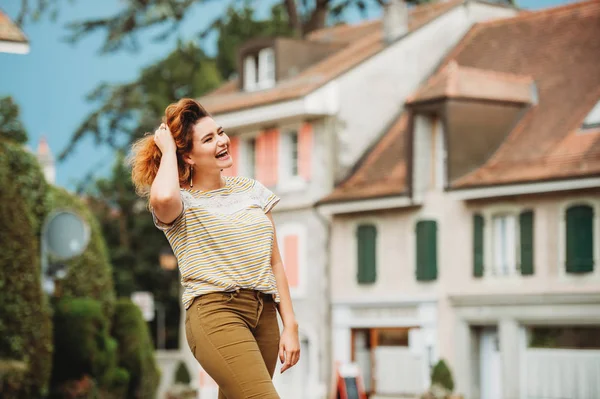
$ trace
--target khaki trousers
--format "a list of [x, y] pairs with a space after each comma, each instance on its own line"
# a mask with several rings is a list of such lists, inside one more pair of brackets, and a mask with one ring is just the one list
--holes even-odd
[[203, 368], [215, 381], [219, 387], [219, 399], [280, 399], [271, 380], [277, 363], [280, 334], [278, 325], [276, 304], [271, 295], [252, 290], [240, 290], [235, 292], [209, 293], [195, 298], [191, 306], [187, 309], [185, 323], [187, 340], [193, 354]]

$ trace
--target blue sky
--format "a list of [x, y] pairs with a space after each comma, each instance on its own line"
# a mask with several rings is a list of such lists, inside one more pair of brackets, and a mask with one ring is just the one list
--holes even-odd
[[[64, 24], [69, 21], [115, 14], [122, 6], [122, 0], [80, 1], [60, 2], [63, 6], [57, 20], [51, 22], [47, 17], [36, 23], [28, 23], [22, 28], [30, 40], [31, 52], [26, 55], [0, 54], [0, 96], [11, 95], [21, 107], [21, 117], [30, 136], [29, 146], [35, 149], [40, 138], [45, 135], [55, 155], [65, 148], [73, 133], [88, 113], [94, 109], [94, 105], [85, 102], [85, 96], [101, 82], [120, 83], [134, 80], [142, 68], [167, 55], [174, 46], [177, 35], [162, 43], [152, 43], [149, 39], [151, 32], [145, 32], [139, 37], [143, 47], [138, 53], [121, 52], [109, 55], [100, 55], [98, 51], [103, 43], [103, 33], [96, 33], [72, 46], [60, 40], [65, 34]], [[57, 185], [71, 189], [92, 170], [104, 175], [113, 164], [112, 152], [106, 146], [96, 146], [92, 139], [82, 140], [71, 155], [57, 166]], [[218, 1], [195, 7], [183, 24], [179, 37], [189, 39], [224, 9], [228, 2]], [[538, 9], [566, 3], [566, 0], [525, 0], [517, 2], [519, 6], [526, 9]], [[0, 7], [9, 17], [14, 18], [18, 15], [20, 2], [15, 0], [0, 0]], [[276, 0], [254, 0], [259, 6], [258, 16], [265, 15], [269, 7]], [[214, 37], [206, 40], [206, 49], [209, 54], [214, 53]], [[349, 15], [350, 22], [358, 21], [360, 15]]]

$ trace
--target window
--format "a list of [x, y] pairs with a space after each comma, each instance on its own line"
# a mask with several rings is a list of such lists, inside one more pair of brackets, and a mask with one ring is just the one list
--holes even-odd
[[583, 273], [592, 272], [594, 268], [594, 256], [593, 252], [594, 234], [593, 222], [594, 218], [594, 211], [592, 207], [588, 205], [576, 205], [567, 209], [566, 214], [566, 271], [569, 273]]
[[[489, 214], [485, 217], [476, 213], [473, 218], [473, 277], [492, 276], [530, 275], [534, 274], [534, 213], [530, 210], [526, 210], [520, 213], [514, 212], [505, 212]], [[489, 220], [489, 241], [485, 239], [486, 224]], [[486, 241], [489, 245], [489, 250], [487, 245]], [[486, 269], [485, 265], [489, 265]]]
[[376, 241], [377, 231], [375, 225], [359, 225], [356, 232], [357, 238], [357, 261], [358, 265], [357, 280], [359, 284], [368, 284], [376, 282]]
[[305, 189], [307, 184], [311, 179], [311, 173], [313, 157], [313, 125], [309, 122], [304, 122], [300, 124], [290, 124], [282, 129], [280, 144], [280, 156], [278, 189], [284, 191], [301, 191]]
[[582, 125], [582, 129], [587, 129], [600, 128], [600, 100], [592, 109], [585, 119]]
[[417, 263], [416, 268], [416, 277], [418, 281], [432, 281], [437, 279], [437, 225], [436, 221], [428, 220], [422, 220], [417, 223], [416, 228], [416, 259]]
[[290, 176], [298, 176], [298, 132], [294, 131], [289, 134], [290, 149], [289, 147], [290, 155]]
[[474, 269], [473, 275], [476, 277], [482, 277], [484, 270], [484, 242], [483, 238], [484, 230], [484, 220], [483, 216], [479, 215], [474, 215], [473, 220], [473, 246], [474, 252], [473, 257], [474, 265]]
[[265, 48], [259, 52], [258, 59], [258, 66], [259, 64], [258, 73], [258, 81], [259, 87], [264, 88], [272, 87], [275, 82], [275, 73], [274, 52], [272, 48]]
[[243, 172], [244, 176], [255, 179], [256, 146], [256, 140], [253, 136], [252, 138], [248, 138], [243, 141], [241, 162], [243, 166], [242, 167]]
[[256, 57], [252, 56], [247, 56], [244, 61], [244, 86], [245, 90], [250, 91], [255, 89], [257, 84], [257, 70]]
[[282, 135], [281, 148], [281, 171], [280, 175], [282, 180], [281, 183], [285, 184], [289, 184], [291, 179], [296, 178], [299, 174], [299, 138], [297, 129], [285, 131]]
[[517, 270], [517, 251], [518, 241], [516, 216], [511, 214], [497, 215], [492, 218], [493, 250], [493, 260], [491, 272], [494, 275], [506, 276], [507, 275], [515, 274]]
[[257, 53], [246, 56], [244, 60], [244, 86], [245, 90], [250, 91], [258, 89], [266, 89], [274, 86], [275, 82], [275, 60], [273, 48], [266, 48], [261, 50]]

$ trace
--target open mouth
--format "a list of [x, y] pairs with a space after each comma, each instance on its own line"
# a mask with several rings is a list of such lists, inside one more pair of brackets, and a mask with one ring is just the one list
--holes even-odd
[[216, 155], [216, 158], [219, 159], [224, 159], [228, 157], [229, 155], [227, 149], [225, 149]]

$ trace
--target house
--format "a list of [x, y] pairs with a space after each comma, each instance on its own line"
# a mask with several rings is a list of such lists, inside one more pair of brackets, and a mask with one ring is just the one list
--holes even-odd
[[26, 36], [16, 24], [5, 14], [0, 9], [0, 53], [8, 53], [25, 54], [29, 52], [29, 42]]
[[238, 57], [239, 77], [199, 100], [231, 136], [231, 152], [236, 164], [228, 173], [254, 177], [280, 196], [282, 202], [273, 210], [281, 250], [300, 327], [302, 354], [299, 365], [282, 375], [276, 373], [275, 382], [282, 398], [321, 398], [327, 395], [333, 368], [330, 348], [333, 343], [330, 331], [329, 252], [330, 222], [316, 211], [314, 204], [333, 190], [335, 183], [347, 174], [362, 155], [396, 116], [405, 99], [428, 77], [473, 24], [479, 21], [515, 15], [516, 11], [513, 7], [479, 1], [450, 0], [410, 8], [398, 1], [389, 2], [381, 19], [354, 25], [340, 25], [313, 32], [303, 39], [283, 38], [255, 38], [241, 46]]
[[467, 399], [568, 398], [600, 398], [598, 379], [600, 367], [600, 210], [600, 1], [593, 0], [476, 24], [443, 60], [436, 72], [413, 93], [351, 173], [318, 203], [319, 212], [331, 218], [330, 287], [332, 306], [332, 340], [335, 361], [359, 363], [371, 398], [417, 394], [429, 387], [431, 367], [441, 358], [449, 363], [459, 393]]

